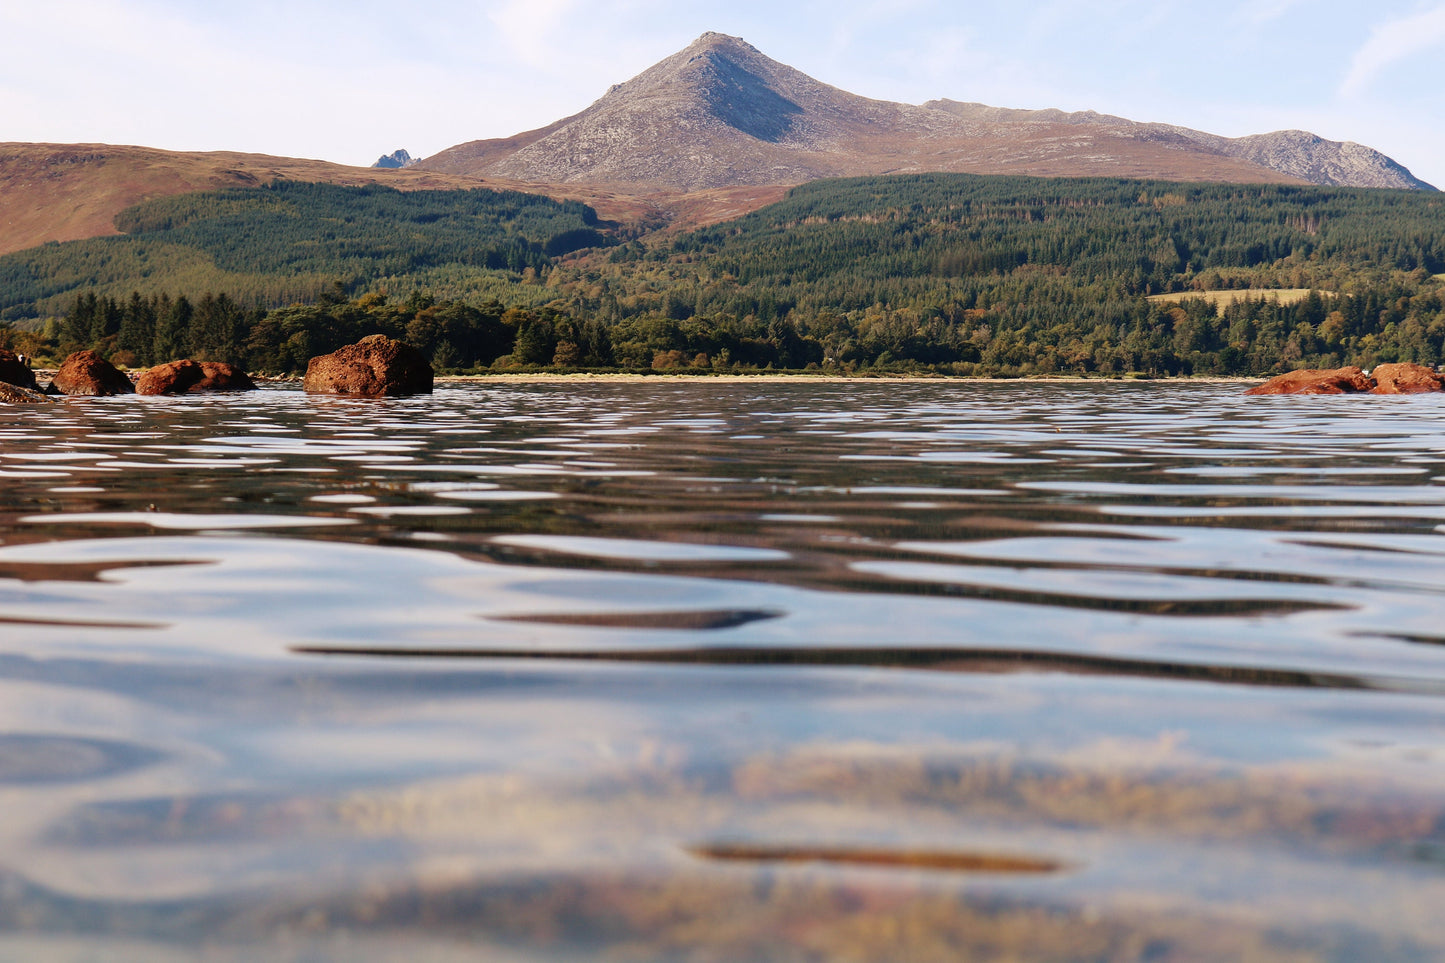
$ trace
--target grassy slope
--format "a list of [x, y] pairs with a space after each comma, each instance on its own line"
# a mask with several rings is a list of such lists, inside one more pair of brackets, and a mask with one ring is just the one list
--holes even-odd
[[597, 209], [601, 217], [625, 223], [662, 220], [657, 201], [608, 190], [577, 185], [530, 185], [506, 180], [424, 172], [350, 167], [321, 161], [232, 152], [184, 153], [140, 147], [88, 144], [67, 145], [0, 143], [0, 254], [27, 249], [44, 243], [116, 235], [113, 219], [124, 209], [146, 200], [198, 191], [257, 186], [278, 179], [350, 185], [380, 183], [403, 190], [490, 188], [514, 190], [582, 201]]
[[640, 194], [626, 186], [529, 184], [503, 179], [421, 171], [357, 168], [322, 161], [233, 152], [182, 153], [142, 147], [89, 144], [46, 144], [0, 143], [0, 255], [51, 242], [116, 235], [113, 220], [121, 211], [143, 201], [197, 191], [256, 186], [278, 179], [350, 185], [380, 183], [403, 190], [489, 188], [514, 190], [587, 203], [605, 219], [628, 225], [694, 227], [735, 217], [778, 200], [787, 188], [738, 188], [683, 194]]

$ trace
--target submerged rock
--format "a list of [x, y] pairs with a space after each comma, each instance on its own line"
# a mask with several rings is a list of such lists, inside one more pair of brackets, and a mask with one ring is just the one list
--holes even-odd
[[93, 351], [83, 350], [72, 354], [65, 359], [52, 382], [52, 387], [67, 396], [104, 396], [135, 393], [135, 387], [128, 377]]
[[1302, 369], [1278, 376], [1246, 391], [1246, 395], [1310, 394], [1337, 394], [1370, 392], [1377, 384], [1358, 367], [1350, 366], [1336, 369]]
[[396, 396], [433, 392], [433, 369], [421, 353], [405, 343], [378, 334], [370, 336], [330, 354], [311, 358], [303, 384], [305, 392], [371, 397]]
[[0, 349], [0, 383], [6, 384], [34, 391], [39, 391], [39, 386], [33, 372], [20, 356], [8, 350]]
[[1371, 377], [1377, 382], [1371, 393], [1378, 394], [1405, 394], [1439, 392], [1445, 389], [1445, 378], [1431, 367], [1412, 363], [1389, 363], [1376, 366], [1371, 373]]
[[141, 375], [136, 384], [136, 392], [143, 395], [170, 395], [188, 393], [255, 390], [255, 384], [245, 372], [231, 364], [220, 362], [199, 362], [187, 359], [154, 366]]
[[7, 382], [0, 381], [0, 404], [38, 404], [49, 403], [50, 399], [38, 390], [17, 386]]

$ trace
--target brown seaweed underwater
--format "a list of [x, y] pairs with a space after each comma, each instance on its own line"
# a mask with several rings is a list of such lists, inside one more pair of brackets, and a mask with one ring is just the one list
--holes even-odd
[[1445, 958], [1445, 465], [1445, 397], [1241, 398], [1233, 385], [661, 382], [447, 385], [431, 396], [378, 402], [310, 397], [282, 386], [235, 396], [77, 400], [0, 412], [0, 959], [37, 960], [816, 960], [1383, 961]]

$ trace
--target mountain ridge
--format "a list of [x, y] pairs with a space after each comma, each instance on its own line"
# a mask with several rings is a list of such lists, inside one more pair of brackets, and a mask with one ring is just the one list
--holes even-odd
[[1100, 125], [1131, 132], [1147, 139], [1178, 143], [1180, 137], [1224, 155], [1244, 159], [1320, 186], [1343, 186], [1430, 190], [1435, 188], [1383, 153], [1358, 143], [1331, 141], [1307, 131], [1294, 129], [1230, 138], [1177, 125], [1133, 121], [1122, 117], [1090, 111], [1068, 112], [1052, 108], [1036, 110], [1001, 108], [942, 99], [927, 102], [923, 106], [944, 111], [967, 120], [997, 123], [1043, 122], [1070, 125]]
[[1107, 176], [1258, 183], [1297, 183], [1431, 189], [1395, 161], [1363, 145], [1328, 141], [1307, 132], [1284, 131], [1233, 139], [1165, 124], [1147, 124], [1095, 112], [1026, 111], [943, 100], [914, 105], [872, 99], [835, 88], [770, 58], [740, 38], [707, 32], [687, 47], [609, 90], [584, 110], [543, 127], [510, 137], [461, 143], [417, 162], [420, 169], [465, 176], [493, 176], [532, 182], [631, 185], [641, 189], [690, 191], [747, 185], [794, 184], [823, 177], [922, 172], [956, 172], [1050, 176]]

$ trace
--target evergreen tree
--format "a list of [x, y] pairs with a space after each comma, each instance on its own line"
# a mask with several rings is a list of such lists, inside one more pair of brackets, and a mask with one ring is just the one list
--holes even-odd
[[190, 340], [190, 330], [194, 315], [192, 304], [185, 295], [181, 295], [171, 304], [166, 312], [157, 318], [154, 341], [151, 356], [153, 363], [164, 363], [185, 358], [189, 354]]
[[130, 355], [131, 363], [141, 366], [152, 364], [151, 358], [155, 336], [157, 299], [144, 299], [139, 292], [133, 292], [123, 312], [117, 337], [117, 349]]

